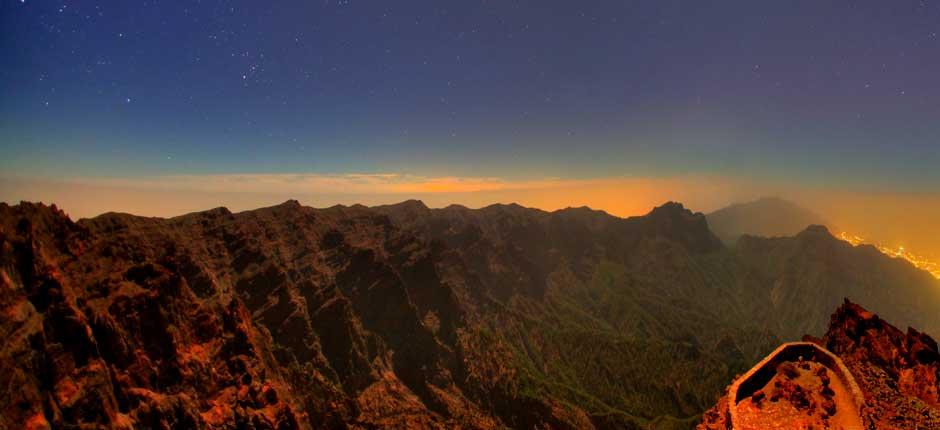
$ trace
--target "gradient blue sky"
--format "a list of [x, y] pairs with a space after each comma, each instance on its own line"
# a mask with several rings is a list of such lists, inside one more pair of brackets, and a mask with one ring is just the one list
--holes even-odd
[[547, 209], [586, 204], [619, 215], [639, 214], [669, 199], [703, 211], [770, 193], [793, 199], [864, 235], [940, 250], [940, 2], [896, 0], [696, 1], [412, 1], [137, 1], [0, 0], [0, 201], [39, 200], [58, 203], [77, 218], [112, 210], [164, 216], [225, 205], [237, 211], [297, 197], [307, 204], [386, 203], [419, 197], [433, 205], [515, 202]]
[[934, 188], [940, 181], [940, 3], [916, 1], [609, 1], [587, 2], [555, 1], [203, 1], [199, 2], [2, 0], [0, 7], [0, 167], [7, 174], [50, 177], [303, 172], [394, 172], [420, 175], [495, 176], [506, 178], [710, 175], [836, 183], [883, 189]]

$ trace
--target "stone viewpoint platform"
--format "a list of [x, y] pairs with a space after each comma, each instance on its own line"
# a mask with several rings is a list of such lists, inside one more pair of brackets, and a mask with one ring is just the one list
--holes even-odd
[[863, 429], [860, 412], [864, 404], [863, 394], [853, 377], [840, 358], [816, 344], [807, 342], [792, 342], [783, 344], [734, 382], [727, 396], [727, 416], [725, 422], [729, 430], [839, 428], [847, 430]]

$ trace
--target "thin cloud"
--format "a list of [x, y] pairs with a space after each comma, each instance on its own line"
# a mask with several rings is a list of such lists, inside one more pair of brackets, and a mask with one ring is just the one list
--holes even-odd
[[332, 194], [382, 194], [469, 193], [516, 190], [562, 188], [607, 184], [628, 181], [636, 181], [636, 179], [606, 178], [602, 179], [566, 179], [552, 178], [529, 180], [510, 180], [494, 177], [466, 177], [450, 176], [434, 177], [389, 173], [355, 173], [351, 174], [233, 174], [211, 175], [184, 175], [126, 178], [73, 178], [62, 181], [78, 185], [127, 188], [146, 190], [180, 190], [206, 192]]
[[588, 206], [625, 216], [645, 213], [654, 206], [668, 200], [681, 201], [702, 211], [740, 196], [740, 181], [717, 177], [684, 177], [664, 178], [618, 177], [575, 179], [554, 178], [512, 179], [493, 177], [429, 176], [392, 173], [310, 174], [279, 174], [182, 175], [151, 177], [97, 178], [82, 177], [54, 180], [31, 178], [0, 178], [0, 199], [11, 203], [23, 198], [55, 202], [81, 216], [89, 216], [112, 210], [144, 215], [167, 216], [224, 205], [234, 210], [247, 209], [273, 204], [288, 198], [295, 198], [307, 204], [317, 206], [359, 203], [370, 205], [391, 203], [414, 198], [421, 199], [431, 206], [444, 206], [455, 203], [474, 208], [495, 203], [515, 203], [550, 210], [573, 206]]

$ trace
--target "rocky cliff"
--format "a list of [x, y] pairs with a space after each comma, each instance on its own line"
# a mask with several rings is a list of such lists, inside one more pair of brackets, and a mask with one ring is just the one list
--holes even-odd
[[[0, 208], [0, 331], [6, 338], [0, 357], [0, 428], [354, 428], [640, 428], [667, 429], [690, 428], [728, 382], [806, 321], [775, 318], [773, 309], [791, 296], [777, 296], [767, 283], [781, 273], [806, 273], [805, 265], [830, 263], [779, 257], [793, 250], [776, 242], [754, 242], [752, 256], [729, 251], [710, 231], [704, 216], [671, 202], [642, 217], [623, 219], [581, 207], [548, 213], [515, 205], [497, 205], [474, 210], [456, 206], [433, 210], [416, 201], [374, 208], [360, 206], [313, 209], [291, 201], [277, 206], [234, 214], [223, 208], [166, 219], [110, 214], [75, 222], [54, 206], [25, 203]], [[905, 280], [920, 280], [910, 267], [882, 274], [883, 255], [870, 267], [871, 288], [888, 288]], [[915, 303], [919, 299], [909, 295], [887, 305]], [[914, 283], [903, 290], [908, 295], [928, 286]], [[812, 288], [817, 278], [802, 279], [799, 288]]]

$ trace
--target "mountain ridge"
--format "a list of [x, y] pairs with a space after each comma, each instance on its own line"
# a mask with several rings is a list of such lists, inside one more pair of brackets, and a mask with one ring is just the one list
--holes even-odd
[[[163, 219], [112, 213], [72, 223], [60, 209], [34, 204], [0, 205], [3, 292], [28, 318], [35, 342], [13, 343], [6, 351], [25, 351], [33, 357], [85, 357], [82, 365], [65, 365], [49, 379], [30, 380], [30, 371], [13, 372], [31, 397], [3, 404], [24, 404], [29, 415], [53, 424], [96, 423], [117, 428], [127, 422], [219, 428], [235, 422], [252, 422], [258, 428], [408, 428], [688, 428], [732, 376], [780, 342], [790, 322], [761, 316], [775, 305], [764, 283], [782, 269], [760, 262], [792, 247], [776, 240], [752, 238], [754, 255], [746, 259], [725, 247], [709, 229], [706, 217], [671, 202], [641, 217], [621, 218], [583, 208], [546, 212], [506, 204], [477, 209], [452, 207], [431, 210], [418, 201], [372, 208], [356, 205], [317, 209], [290, 202], [235, 214], [223, 208]], [[84, 342], [105, 353], [90, 356], [55, 333], [65, 314], [90, 334]], [[66, 290], [65, 301], [49, 291], [62, 291], [26, 268], [37, 260]], [[84, 387], [77, 397], [100, 395], [117, 400], [100, 404], [67, 401], [68, 386]], [[3, 367], [27, 369], [9, 354]], [[24, 330], [20, 323], [7, 322], [0, 329]], [[205, 369], [222, 366], [229, 373], [205, 374]], [[154, 380], [133, 378], [145, 368]], [[88, 368], [107, 368], [110, 380]], [[158, 349], [141, 339], [157, 339]], [[203, 329], [219, 337], [199, 336]], [[54, 370], [63, 360], [48, 361]]]

